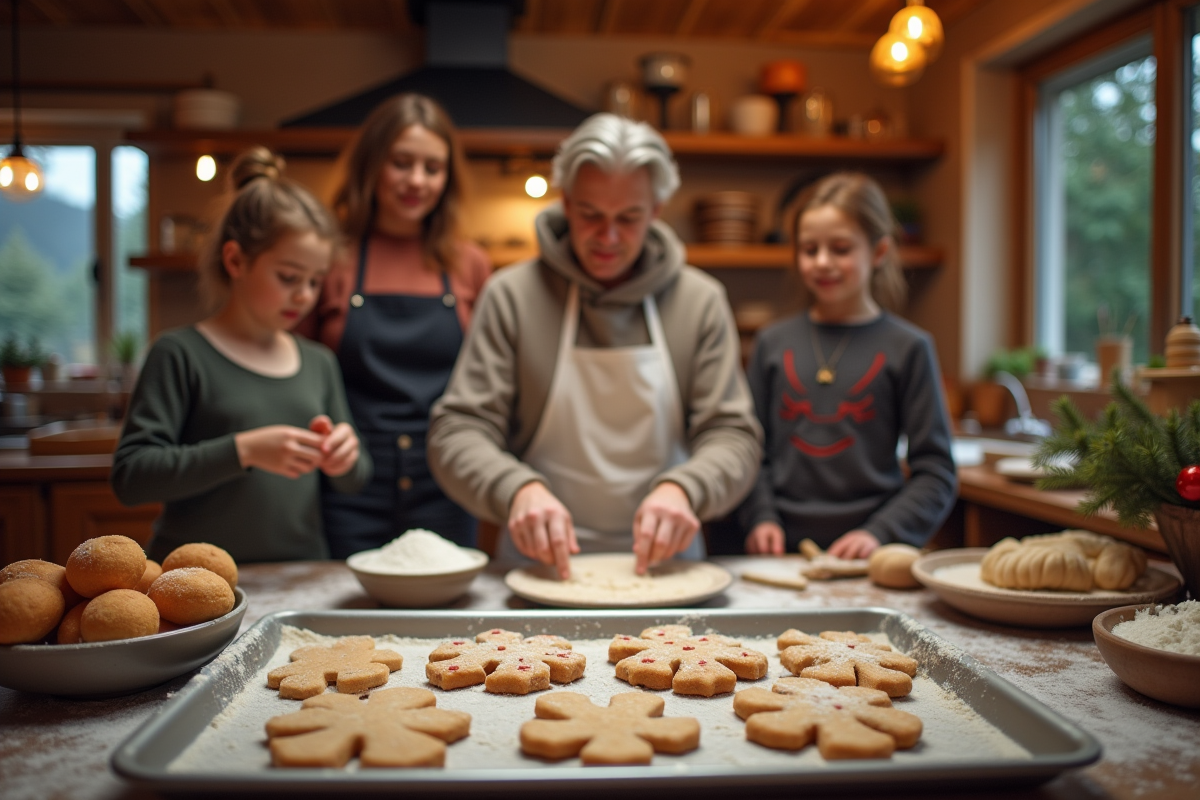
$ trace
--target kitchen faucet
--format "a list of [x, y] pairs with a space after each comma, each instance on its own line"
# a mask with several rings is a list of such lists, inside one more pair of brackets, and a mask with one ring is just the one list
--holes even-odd
[[1043, 438], [1050, 435], [1052, 431], [1051, 425], [1046, 421], [1034, 416], [1027, 393], [1022, 383], [1011, 373], [1004, 371], [997, 371], [992, 379], [1006, 388], [1013, 397], [1018, 411], [1018, 416], [1008, 420], [1005, 424], [1005, 432], [1009, 435], [1026, 435], [1034, 437]]

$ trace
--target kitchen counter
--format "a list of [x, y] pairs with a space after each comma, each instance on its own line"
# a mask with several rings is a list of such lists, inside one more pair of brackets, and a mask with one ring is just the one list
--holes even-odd
[[[905, 612], [1095, 736], [1105, 749], [1101, 762], [1064, 774], [1035, 791], [972, 793], [973, 798], [1174, 798], [1200, 796], [1200, 713], [1157, 703], [1126, 688], [1102, 661], [1087, 628], [1043, 631], [1009, 628], [974, 620], [941, 603], [930, 591], [886, 591], [860, 579], [813, 583], [802, 593], [736, 581], [727, 592], [701, 607], [808, 609], [853, 606], [888, 606]], [[125, 782], [109, 769], [113, 749], [187, 683], [186, 675], [160, 686], [128, 697], [98, 701], [75, 701], [0, 689], [0, 795], [6, 799], [67, 797], [77, 800], [156, 797]], [[242, 629], [266, 614], [289, 609], [377, 608], [341, 561], [244, 566], [239, 579], [251, 602]], [[494, 564], [452, 608], [506, 610], [534, 607], [509, 593], [502, 581], [503, 570]], [[734, 557], [713, 559], [735, 572], [763, 565], [760, 558]]]

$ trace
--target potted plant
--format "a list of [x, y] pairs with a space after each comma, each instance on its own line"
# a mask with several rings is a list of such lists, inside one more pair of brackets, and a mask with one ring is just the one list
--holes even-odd
[[993, 352], [984, 367], [984, 380], [976, 383], [971, 390], [971, 406], [981, 426], [985, 428], [1000, 428], [1009, 416], [1008, 412], [1010, 397], [1007, 389], [993, 380], [994, 376], [1001, 371], [1011, 374], [1018, 379], [1023, 379], [1033, 370], [1037, 354], [1036, 348], [1020, 348], [1012, 350], [1000, 349]]
[[0, 373], [3, 377], [6, 387], [29, 382], [33, 368], [40, 365], [44, 359], [44, 355], [36, 339], [29, 339], [26, 345], [21, 345], [15, 334], [9, 334], [0, 348]]
[[1054, 402], [1054, 409], [1060, 420], [1052, 435], [1041, 443], [1033, 462], [1047, 473], [1038, 483], [1039, 489], [1086, 488], [1087, 493], [1077, 509], [1086, 516], [1111, 507], [1124, 527], [1146, 527], [1154, 518], [1171, 556], [1193, 597], [1200, 597], [1200, 400], [1192, 401], [1184, 414], [1173, 408], [1165, 417], [1156, 415], [1128, 388], [1119, 382], [1112, 385], [1113, 399], [1097, 422], [1088, 421], [1066, 396]]
[[121, 378], [133, 380], [134, 375], [134, 364], [140, 349], [140, 337], [133, 331], [122, 331], [114, 334], [110, 342], [110, 347], [113, 355], [121, 369]]

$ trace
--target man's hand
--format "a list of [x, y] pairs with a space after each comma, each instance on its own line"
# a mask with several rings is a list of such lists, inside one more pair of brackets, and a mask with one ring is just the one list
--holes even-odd
[[327, 415], [319, 415], [310, 422], [309, 429], [325, 438], [321, 445], [322, 459], [318, 467], [329, 477], [338, 477], [347, 473], [354, 467], [359, 455], [360, 443], [351, 426], [344, 422], [334, 425]]
[[324, 437], [311, 431], [288, 425], [271, 425], [239, 433], [234, 436], [235, 445], [240, 464], [244, 468], [255, 468], [294, 479], [309, 472], [318, 467], [322, 459], [321, 447]]
[[507, 525], [509, 532], [518, 551], [543, 563], [555, 565], [561, 579], [565, 580], [570, 577], [569, 556], [579, 552], [571, 514], [561, 502], [541, 483], [535, 481], [522, 486], [513, 497]]
[[655, 487], [642, 501], [635, 514], [633, 526], [634, 539], [633, 550], [636, 557], [635, 573], [643, 576], [649, 567], [682, 552], [689, 546], [700, 527], [699, 520], [693, 511], [687, 494], [678, 484], [665, 480]]
[[771, 555], [780, 556], [784, 554], [785, 544], [785, 535], [783, 530], [776, 522], [766, 521], [756, 525], [745, 540], [745, 549], [748, 554], [759, 555]]
[[880, 545], [879, 540], [867, 530], [857, 529], [846, 533], [833, 542], [827, 551], [831, 555], [843, 559], [859, 559], [868, 558]]

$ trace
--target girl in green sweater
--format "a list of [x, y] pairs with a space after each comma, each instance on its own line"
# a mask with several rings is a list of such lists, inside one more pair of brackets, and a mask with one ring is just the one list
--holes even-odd
[[282, 162], [263, 147], [241, 155], [229, 171], [233, 195], [200, 262], [202, 282], [218, 310], [197, 325], [164, 333], [149, 351], [133, 396], [113, 463], [112, 486], [123, 504], [165, 503], [149, 551], [158, 560], [182, 543], [202, 541], [222, 546], [240, 562], [327, 558], [319, 506], [320, 474], [338, 491], [357, 492], [370, 478], [371, 465], [352, 426], [337, 362], [328, 348], [293, 335], [290, 331], [313, 308], [331, 260], [338, 229], [326, 209], [302, 187], [281, 177]]

